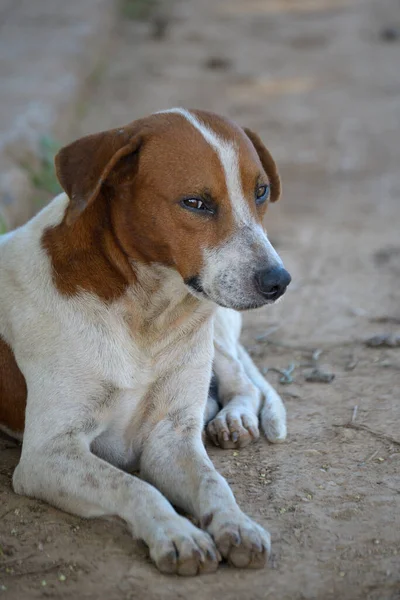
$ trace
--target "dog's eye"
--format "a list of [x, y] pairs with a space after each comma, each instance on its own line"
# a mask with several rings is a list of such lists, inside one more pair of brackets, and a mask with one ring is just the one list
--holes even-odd
[[204, 204], [201, 200], [194, 198], [188, 198], [183, 201], [184, 205], [189, 208], [197, 210], [205, 210], [206, 208]]
[[259, 185], [256, 191], [256, 204], [261, 204], [269, 198], [270, 190], [270, 189], [269, 185]]
[[181, 203], [183, 207], [193, 211], [200, 212], [205, 212], [213, 214], [215, 212], [207, 206], [204, 201], [198, 198], [186, 198], [181, 201]]

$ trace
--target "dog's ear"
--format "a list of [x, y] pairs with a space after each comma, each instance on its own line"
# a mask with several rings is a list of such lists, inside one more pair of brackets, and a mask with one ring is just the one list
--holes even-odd
[[67, 225], [71, 225], [86, 208], [94, 202], [104, 184], [124, 157], [129, 157], [138, 152], [141, 144], [141, 138], [137, 130], [132, 127], [121, 129], [115, 129], [84, 137], [70, 144], [59, 151], [55, 158], [56, 173], [62, 187], [67, 194], [70, 200], [65, 217]]
[[269, 179], [271, 192], [270, 199], [271, 202], [275, 202], [280, 199], [281, 191], [281, 182], [276, 163], [258, 135], [248, 128], [244, 128], [245, 133], [250, 140], [256, 151], [263, 167]]

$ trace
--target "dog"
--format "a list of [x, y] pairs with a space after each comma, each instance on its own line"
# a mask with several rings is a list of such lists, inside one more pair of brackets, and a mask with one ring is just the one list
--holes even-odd
[[[57, 507], [83, 517], [118, 516], [126, 522], [135, 538], [145, 541], [152, 560], [161, 572], [185, 575], [214, 572], [222, 559], [237, 567], [262, 568], [270, 549], [270, 534], [241, 511], [226, 481], [215, 469], [206, 452], [202, 437], [205, 424], [211, 440], [222, 448], [241, 447], [259, 436], [259, 420], [268, 440], [280, 443], [286, 436], [286, 411], [276, 391], [266, 382], [239, 341], [242, 311], [273, 303], [282, 296], [291, 280], [262, 225], [267, 205], [278, 200], [282, 188], [273, 157], [255, 133], [213, 113], [177, 108], [151, 115], [123, 127], [84, 137], [61, 149], [55, 159], [57, 176], [64, 191], [25, 225], [0, 237], [0, 421], [2, 430], [23, 440], [21, 457], [13, 476], [14, 492], [46, 501]], [[174, 506], [195, 517], [199, 527], [174, 510]]]

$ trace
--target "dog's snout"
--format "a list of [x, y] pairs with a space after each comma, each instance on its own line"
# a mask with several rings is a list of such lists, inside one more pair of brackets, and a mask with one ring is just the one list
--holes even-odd
[[269, 300], [274, 301], [283, 295], [291, 281], [291, 275], [282, 267], [278, 266], [273, 268], [262, 269], [256, 272], [255, 277], [257, 287], [264, 297]]

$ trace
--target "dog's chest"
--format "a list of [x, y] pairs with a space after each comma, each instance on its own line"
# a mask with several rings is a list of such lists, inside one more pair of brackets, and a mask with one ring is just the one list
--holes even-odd
[[117, 390], [131, 390], [135, 397], [140, 398], [155, 381], [160, 378], [176, 364], [189, 365], [191, 353], [209, 352], [208, 343], [210, 336], [211, 319], [210, 310], [204, 310], [195, 305], [195, 300], [189, 298], [169, 305], [153, 302], [151, 310], [146, 310], [134, 300], [126, 299], [104, 310], [91, 313], [90, 325], [81, 329], [80, 336], [83, 341], [83, 359], [91, 362], [91, 369], [98, 372], [102, 380]]
[[100, 433], [94, 442], [93, 451], [117, 466], [132, 466], [140, 455], [142, 439], [148, 427], [164, 417], [169, 408], [169, 392], [174, 398], [178, 390], [175, 382], [172, 389], [168, 382], [171, 376], [176, 380], [177, 375], [182, 382], [190, 376], [191, 360], [197, 365], [200, 356], [205, 365], [204, 374], [207, 378], [207, 360], [211, 361], [212, 335], [212, 326], [202, 314], [184, 319], [180, 310], [178, 319], [176, 314], [166, 315], [161, 325], [154, 320], [138, 319], [136, 314], [125, 306], [109, 315], [108, 326], [100, 332], [100, 336], [96, 343], [102, 347], [101, 373], [104, 384], [99, 394], [96, 412], [100, 422]]

